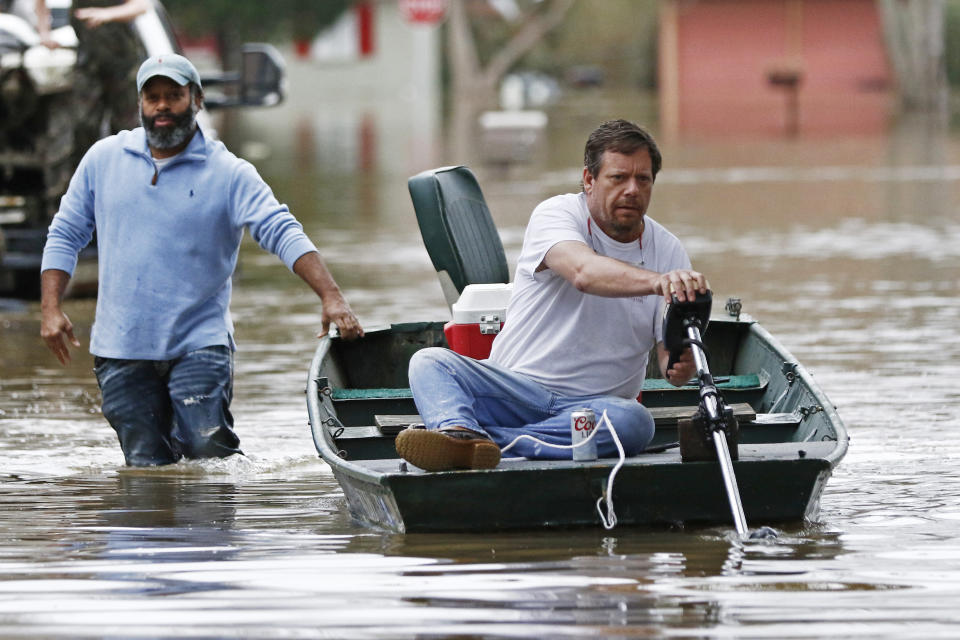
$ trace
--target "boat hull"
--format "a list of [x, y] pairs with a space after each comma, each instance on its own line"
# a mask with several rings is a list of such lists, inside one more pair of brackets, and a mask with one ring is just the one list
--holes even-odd
[[[601, 522], [596, 505], [602, 497], [614, 462], [575, 466], [553, 463], [515, 469], [508, 459], [496, 469], [482, 472], [404, 473], [397, 469], [377, 476], [352, 474], [334, 468], [334, 474], [342, 488], [353, 517], [361, 522], [399, 532], [424, 532], [494, 530], [597, 526]], [[732, 523], [730, 509], [718, 465], [710, 462], [680, 462], [677, 454], [649, 454], [672, 458], [656, 463], [639, 456], [616, 473], [613, 495], [614, 511], [618, 525], [667, 525]], [[833, 467], [822, 458], [801, 456], [753, 459], [755, 447], [742, 447], [740, 460], [734, 464], [747, 520], [766, 524], [814, 519], [817, 513], [821, 494]]]

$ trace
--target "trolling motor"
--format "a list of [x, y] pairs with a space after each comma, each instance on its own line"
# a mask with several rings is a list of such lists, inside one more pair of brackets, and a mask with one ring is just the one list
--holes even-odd
[[697, 412], [692, 420], [694, 429], [687, 428], [681, 434], [681, 454], [684, 461], [717, 460], [717, 453], [710, 443], [714, 432], [721, 431], [725, 433], [731, 460], [738, 460], [738, 425], [732, 408], [726, 404], [715, 383], [709, 370], [707, 350], [702, 340], [702, 334], [708, 325], [712, 303], [712, 294], [709, 290], [704, 294], [700, 294], [692, 301], [679, 302], [675, 296], [664, 312], [663, 329], [664, 344], [670, 354], [668, 369], [672, 367], [686, 349], [690, 346], [697, 369], [697, 380], [701, 398]]
[[698, 294], [694, 300], [681, 302], [674, 296], [672, 302], [665, 307], [663, 317], [663, 342], [670, 355], [668, 369], [672, 367], [686, 349], [690, 348], [696, 365], [700, 399], [698, 410], [691, 419], [679, 421], [681, 459], [684, 461], [718, 460], [720, 464], [735, 526], [739, 535], [744, 538], [747, 534], [747, 525], [731, 460], [737, 459], [738, 425], [732, 409], [721, 396], [709, 370], [706, 349], [702, 340], [702, 333], [708, 325], [712, 303], [712, 295], [709, 290], [704, 294]]

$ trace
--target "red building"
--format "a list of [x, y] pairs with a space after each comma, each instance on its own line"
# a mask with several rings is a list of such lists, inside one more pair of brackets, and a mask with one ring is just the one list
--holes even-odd
[[880, 15], [874, 0], [662, 0], [659, 51], [661, 129], [667, 135], [822, 135], [875, 133], [885, 129], [892, 102], [892, 77], [886, 56]]

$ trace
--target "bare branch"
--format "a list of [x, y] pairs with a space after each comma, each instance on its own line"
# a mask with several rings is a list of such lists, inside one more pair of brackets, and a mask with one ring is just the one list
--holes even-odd
[[554, 0], [546, 10], [526, 17], [522, 27], [507, 44], [492, 57], [483, 72], [486, 82], [492, 87], [524, 55], [531, 49], [548, 33], [561, 24], [567, 13], [573, 5], [576, 0]]

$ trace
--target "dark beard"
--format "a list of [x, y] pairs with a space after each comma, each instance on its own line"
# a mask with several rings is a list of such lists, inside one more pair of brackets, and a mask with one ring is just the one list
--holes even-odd
[[196, 125], [196, 110], [192, 105], [184, 112], [179, 114], [175, 113], [163, 114], [173, 120], [174, 126], [157, 128], [155, 124], [156, 117], [146, 117], [141, 108], [140, 115], [141, 123], [145, 130], [149, 147], [163, 150], [175, 148], [187, 141], [193, 133]]

